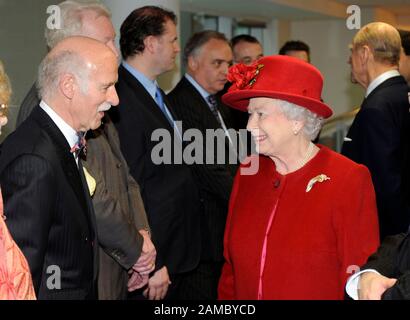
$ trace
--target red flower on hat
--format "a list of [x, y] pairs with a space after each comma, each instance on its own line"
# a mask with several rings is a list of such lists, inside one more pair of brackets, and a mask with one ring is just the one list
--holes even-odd
[[240, 90], [251, 87], [256, 81], [257, 76], [264, 65], [256, 62], [249, 66], [241, 63], [230, 67], [229, 72], [227, 77], [228, 81], [235, 85], [236, 90]]

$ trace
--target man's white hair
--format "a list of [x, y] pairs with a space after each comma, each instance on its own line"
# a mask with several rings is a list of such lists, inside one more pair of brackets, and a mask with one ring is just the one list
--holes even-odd
[[66, 38], [72, 36], [82, 36], [82, 23], [84, 12], [90, 11], [95, 13], [97, 16], [105, 16], [111, 19], [111, 13], [106, 7], [97, 0], [67, 0], [58, 5], [60, 9], [61, 29], [50, 29], [46, 26], [45, 33], [45, 38], [49, 49], [53, 48], [57, 43]]
[[312, 112], [306, 108], [290, 102], [282, 100], [277, 99], [273, 99], [276, 105], [278, 105], [285, 117], [289, 120], [302, 121], [304, 122], [303, 131], [302, 131], [307, 138], [311, 140], [315, 139], [319, 133], [322, 127], [324, 122], [324, 118]]
[[89, 68], [87, 66], [85, 61], [79, 54], [72, 51], [63, 51], [50, 57], [49, 55], [45, 57], [39, 67], [38, 73], [37, 88], [39, 93], [39, 97], [44, 100], [49, 100], [58, 92], [58, 88], [61, 76], [65, 74], [72, 74], [75, 78], [80, 87], [81, 91], [85, 94], [88, 89]]

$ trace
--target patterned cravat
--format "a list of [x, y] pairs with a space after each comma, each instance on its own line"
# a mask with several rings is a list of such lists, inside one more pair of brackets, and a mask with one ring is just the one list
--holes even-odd
[[85, 156], [86, 154], [86, 141], [85, 136], [86, 132], [79, 131], [78, 133], [77, 131], [78, 140], [76, 144], [71, 148], [70, 152], [74, 154], [76, 159], [77, 159], [82, 152]]
[[218, 111], [218, 106], [217, 102], [216, 97], [215, 95], [209, 95], [207, 98], [207, 99], [209, 103], [211, 112], [213, 113], [218, 122], [219, 123], [221, 124]]

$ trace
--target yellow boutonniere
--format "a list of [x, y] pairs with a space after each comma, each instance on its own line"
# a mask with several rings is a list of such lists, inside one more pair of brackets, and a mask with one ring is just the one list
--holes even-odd
[[94, 196], [93, 195], [95, 192], [96, 187], [96, 183], [95, 179], [91, 176], [85, 167], [83, 167], [83, 169], [86, 180], [89, 190], [90, 196]]
[[309, 192], [317, 182], [321, 183], [327, 180], [331, 180], [329, 179], [331, 178], [324, 174], [321, 174], [311, 179], [307, 185], [306, 190], [306, 192]]

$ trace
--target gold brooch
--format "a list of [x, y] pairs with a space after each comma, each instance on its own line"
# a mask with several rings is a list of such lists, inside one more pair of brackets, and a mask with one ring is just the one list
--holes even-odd
[[321, 174], [311, 179], [307, 185], [306, 192], [309, 192], [313, 187], [315, 183], [320, 182], [320, 183], [326, 181], [326, 180], [330, 180], [330, 178], [324, 174]]
[[256, 81], [258, 74], [259, 76], [260, 70], [265, 66], [262, 64], [258, 64], [255, 71], [254, 76], [249, 83], [249, 87], [252, 87]]

